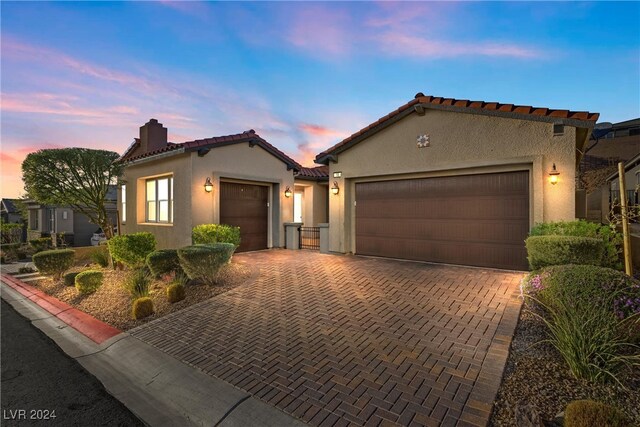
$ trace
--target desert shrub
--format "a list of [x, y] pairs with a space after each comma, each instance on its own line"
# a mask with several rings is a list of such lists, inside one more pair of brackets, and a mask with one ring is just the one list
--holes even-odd
[[199, 280], [207, 284], [215, 284], [217, 275], [221, 267], [228, 263], [235, 249], [234, 245], [230, 243], [218, 243], [210, 245], [198, 245], [190, 246], [178, 249], [178, 254], [181, 266], [190, 279], [195, 280]]
[[64, 275], [63, 277], [65, 286], [75, 286], [75, 279], [79, 272], [70, 272], [65, 274]]
[[52, 244], [51, 238], [49, 237], [42, 237], [44, 238], [40, 238], [29, 240], [29, 243], [33, 249], [37, 252], [45, 251], [46, 250], [51, 248]]
[[82, 294], [86, 294], [94, 292], [102, 285], [103, 275], [102, 271], [90, 270], [86, 270], [76, 275], [75, 280], [75, 286], [78, 291]]
[[181, 270], [179, 259], [177, 254], [177, 250], [173, 249], [164, 249], [152, 252], [146, 256], [146, 264], [155, 277], [159, 277], [165, 274], [173, 273], [178, 274]]
[[132, 308], [132, 315], [134, 319], [141, 319], [152, 315], [155, 311], [152, 298], [147, 297], [137, 298], [133, 303]]
[[605, 246], [602, 240], [595, 238], [588, 237], [562, 236], [551, 235], [547, 236], [531, 236], [525, 240], [530, 267], [534, 270], [551, 265], [578, 264], [602, 265]]
[[564, 424], [565, 427], [626, 427], [631, 425], [620, 411], [614, 407], [602, 403], [589, 400], [577, 400], [568, 404], [565, 411]]
[[50, 250], [37, 253], [33, 256], [32, 260], [37, 269], [41, 272], [45, 274], [53, 275], [55, 279], [59, 279], [68, 269], [72, 267], [74, 263], [75, 251], [68, 249], [64, 249], [60, 250]]
[[620, 260], [622, 237], [616, 230], [608, 226], [581, 220], [576, 221], [563, 221], [543, 223], [536, 224], [530, 231], [530, 236], [556, 235], [568, 236], [587, 237], [602, 239], [605, 248], [602, 265], [606, 267], [622, 270], [622, 264]]
[[107, 244], [112, 258], [117, 262], [121, 262], [131, 268], [140, 267], [144, 265], [147, 255], [155, 250], [156, 244], [155, 235], [146, 232], [137, 233], [115, 236], [110, 239]]
[[185, 289], [184, 285], [179, 283], [175, 283], [168, 286], [166, 291], [168, 300], [171, 304], [185, 299], [186, 295]]
[[564, 359], [572, 373], [578, 378], [594, 381], [619, 381], [620, 373], [627, 369], [637, 369], [640, 365], [640, 348], [636, 343], [640, 334], [640, 282], [616, 270], [588, 265], [563, 265], [545, 268], [530, 275], [523, 285], [525, 292], [531, 300], [542, 308], [542, 314], [535, 314], [543, 321], [550, 333], [547, 341], [555, 347]]
[[223, 224], [203, 224], [197, 226], [192, 229], [192, 241], [194, 245], [202, 244], [231, 243], [237, 248], [240, 244], [241, 239], [240, 236], [240, 229], [241, 228]]
[[35, 270], [31, 267], [25, 266], [18, 268], [18, 274], [24, 274], [33, 273]]
[[108, 248], [104, 246], [99, 246], [90, 253], [90, 257], [93, 262], [99, 265], [104, 268], [108, 266], [110, 262], [110, 258]]
[[129, 272], [124, 281], [124, 287], [131, 295], [133, 299], [138, 299], [144, 297], [148, 297], [149, 295], [151, 280], [151, 274], [146, 268], [142, 267], [143, 268], [137, 268], [130, 272]]

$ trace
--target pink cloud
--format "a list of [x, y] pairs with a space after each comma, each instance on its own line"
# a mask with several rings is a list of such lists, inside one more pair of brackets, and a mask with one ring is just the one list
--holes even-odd
[[296, 14], [292, 18], [293, 23], [288, 30], [285, 39], [295, 47], [317, 54], [327, 54], [341, 56], [351, 51], [355, 33], [351, 31], [351, 16], [344, 11], [335, 8], [330, 9], [315, 5], [297, 10]]
[[158, 0], [157, 3], [162, 5], [185, 14], [197, 17], [203, 19], [208, 16], [210, 11], [206, 2], [195, 1], [189, 0]]
[[323, 126], [312, 124], [303, 123], [298, 126], [301, 130], [311, 135], [325, 137], [344, 137], [348, 136], [348, 133], [328, 128]]

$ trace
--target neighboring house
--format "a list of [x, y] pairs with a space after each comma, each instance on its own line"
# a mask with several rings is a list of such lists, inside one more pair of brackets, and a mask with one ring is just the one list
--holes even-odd
[[15, 204], [21, 201], [17, 199], [2, 198], [0, 201], [0, 216], [3, 222], [8, 223], [21, 223], [23, 222], [21, 214], [19, 210]]
[[121, 229], [124, 234], [145, 231], [154, 233], [159, 248], [175, 248], [191, 244], [191, 228], [199, 224], [218, 223], [239, 226], [241, 231], [240, 251], [255, 250], [284, 246], [284, 223], [293, 221], [294, 199], [292, 192], [298, 183], [294, 175], [302, 169], [299, 164], [251, 130], [239, 134], [209, 138], [177, 144], [167, 141], [167, 129], [154, 118], [140, 128], [140, 135], [118, 161], [125, 165], [118, 198], [121, 214]]
[[579, 166], [579, 185], [584, 191], [584, 203], [585, 211], [583, 217], [591, 221], [607, 223], [609, 212], [609, 186], [606, 179], [613, 174], [617, 174], [617, 163], [621, 161], [625, 163], [640, 153], [640, 118], [635, 119], [613, 124], [608, 129], [604, 126], [604, 130], [600, 129], [593, 132], [598, 134], [596, 138], [592, 135]]
[[419, 92], [414, 99], [317, 156], [315, 162], [329, 166], [331, 193], [329, 197], [329, 247], [332, 252], [361, 254], [406, 259], [513, 269], [527, 269], [524, 241], [532, 225], [545, 221], [570, 220], [576, 218], [575, 193], [576, 169], [599, 114], [426, 96]]
[[[66, 206], [58, 206], [42, 205], [34, 200], [26, 200], [25, 203], [28, 213], [28, 238], [33, 239], [41, 237], [48, 237], [55, 233], [63, 233], [67, 244], [78, 247], [92, 245], [91, 238], [100, 228], [98, 225], [91, 223], [88, 217], [80, 212]], [[117, 224], [116, 196], [117, 190], [116, 186], [112, 186], [109, 191], [107, 197], [107, 213], [114, 225]]]
[[[626, 198], [628, 206], [636, 206], [640, 204], [639, 196], [640, 188], [640, 152], [635, 157], [626, 162], [624, 167], [625, 173], [625, 180]], [[610, 203], [621, 201], [619, 172], [617, 171], [607, 177], [607, 180], [609, 192], [608, 197], [603, 197], [603, 202], [611, 209]], [[602, 194], [607, 194], [604, 190]]]

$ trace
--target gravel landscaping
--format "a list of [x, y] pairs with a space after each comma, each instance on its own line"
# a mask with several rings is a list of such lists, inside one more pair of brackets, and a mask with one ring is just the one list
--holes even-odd
[[[161, 280], [154, 280], [151, 286], [150, 296], [154, 302], [155, 314], [140, 320], [133, 320], [131, 313], [131, 295], [121, 286], [127, 271], [103, 268], [93, 265], [89, 268], [103, 271], [104, 275], [103, 285], [95, 292], [87, 295], [82, 295], [72, 286], [65, 286], [63, 280], [55, 281], [50, 278], [29, 283], [44, 292], [77, 308], [112, 326], [124, 331], [203, 301], [225, 292], [254, 278], [257, 273], [248, 263], [233, 261], [221, 269], [216, 285], [190, 284], [186, 285], [186, 299], [173, 304], [167, 302], [166, 288], [169, 283]], [[80, 272], [88, 269], [88, 267], [81, 267], [77, 266], [70, 270]]]
[[614, 384], [595, 384], [574, 378], [556, 349], [547, 343], [535, 344], [546, 338], [546, 330], [544, 324], [530, 312], [531, 308], [525, 305], [522, 310], [516, 332], [513, 339], [507, 364], [489, 425], [494, 426], [516, 426], [515, 411], [517, 405], [533, 405], [547, 426], [554, 426], [554, 418], [565, 409], [566, 405], [573, 400], [582, 399], [591, 399], [615, 406], [626, 414], [633, 421], [633, 425], [640, 425], [640, 372], [634, 372], [626, 377], [624, 383], [626, 389]]

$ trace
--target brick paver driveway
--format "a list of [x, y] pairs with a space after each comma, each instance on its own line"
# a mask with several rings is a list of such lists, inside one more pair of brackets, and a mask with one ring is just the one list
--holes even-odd
[[254, 265], [260, 271], [253, 282], [133, 330], [133, 335], [206, 372], [238, 387], [312, 425], [486, 425], [498, 387], [520, 308], [518, 292], [519, 273], [348, 256], [322, 255], [317, 252], [275, 250], [234, 255], [234, 260]]

